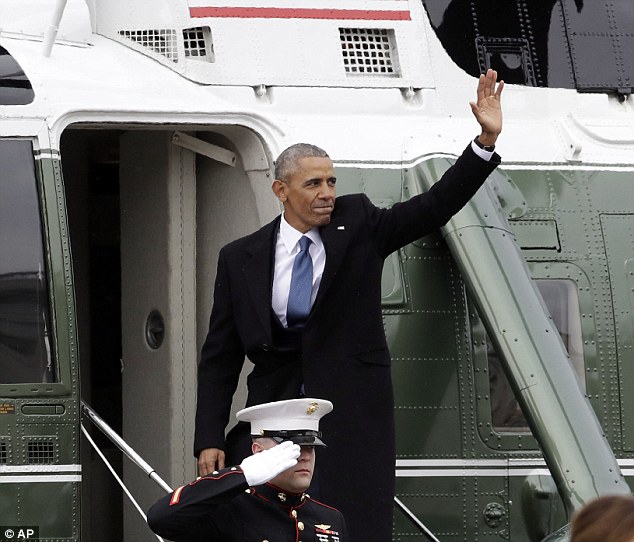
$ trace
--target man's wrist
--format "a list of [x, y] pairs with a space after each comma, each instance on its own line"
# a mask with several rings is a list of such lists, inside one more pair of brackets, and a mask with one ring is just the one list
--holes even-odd
[[495, 149], [495, 143], [497, 139], [497, 136], [492, 134], [480, 134], [474, 139], [474, 143], [480, 148], [488, 152], [493, 152]]

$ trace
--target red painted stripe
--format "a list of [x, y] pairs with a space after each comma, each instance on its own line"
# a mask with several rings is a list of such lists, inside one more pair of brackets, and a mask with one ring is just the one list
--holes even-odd
[[209, 17], [224, 18], [268, 18], [297, 19], [376, 20], [411, 20], [410, 11], [397, 11], [330, 9], [296, 8], [273, 8], [251, 7], [190, 7], [190, 17], [195, 18], [205, 18]]

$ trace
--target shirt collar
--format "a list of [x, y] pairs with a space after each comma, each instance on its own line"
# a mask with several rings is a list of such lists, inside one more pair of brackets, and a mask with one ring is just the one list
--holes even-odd
[[303, 235], [310, 238], [313, 244], [317, 244], [321, 241], [319, 232], [317, 228], [311, 228], [308, 232], [304, 233], [297, 230], [286, 221], [284, 215], [281, 215], [280, 230], [280, 237], [285, 246], [286, 249], [290, 255]]

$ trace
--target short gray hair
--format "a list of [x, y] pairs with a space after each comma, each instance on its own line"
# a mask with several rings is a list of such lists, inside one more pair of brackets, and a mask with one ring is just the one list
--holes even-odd
[[297, 168], [299, 160], [303, 158], [313, 157], [324, 158], [329, 158], [329, 155], [322, 149], [314, 145], [306, 143], [297, 143], [284, 150], [279, 156], [275, 162], [275, 178], [283, 181], [288, 182], [291, 176]]

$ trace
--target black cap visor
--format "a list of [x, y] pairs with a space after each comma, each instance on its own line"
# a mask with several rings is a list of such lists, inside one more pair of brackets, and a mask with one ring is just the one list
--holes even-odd
[[280, 430], [272, 431], [264, 430], [258, 435], [251, 435], [255, 438], [270, 438], [279, 444], [280, 443], [287, 440], [292, 442], [301, 446], [327, 446], [321, 439], [321, 431], [301, 430], [290, 430], [286, 431]]

